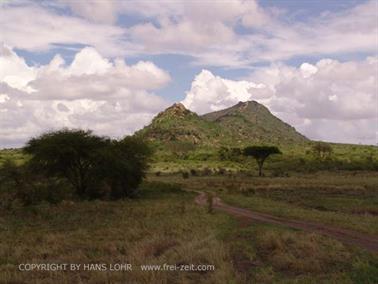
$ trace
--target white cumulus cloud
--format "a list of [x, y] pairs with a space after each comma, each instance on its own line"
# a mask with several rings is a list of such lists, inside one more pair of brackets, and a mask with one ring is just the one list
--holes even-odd
[[200, 113], [204, 113], [217, 110], [234, 105], [239, 101], [255, 100], [268, 106], [273, 113], [294, 126], [304, 134], [313, 139], [322, 139], [340, 142], [375, 144], [378, 119], [378, 59], [374, 57], [369, 57], [361, 61], [340, 62], [330, 59], [323, 59], [314, 64], [304, 63], [298, 68], [280, 64], [267, 67], [255, 72], [246, 80], [229, 80], [214, 75], [209, 71], [204, 70], [196, 76], [183, 102], [189, 108]]
[[58, 54], [48, 65], [36, 66], [28, 66], [23, 59], [7, 46], [3, 46], [0, 55], [0, 116], [0, 138], [2, 146], [19, 146], [32, 136], [47, 130], [64, 127], [92, 129], [100, 134], [118, 137], [131, 133], [147, 124], [154, 115], [168, 104], [162, 99], [151, 92], [162, 87], [171, 80], [169, 74], [155, 65], [151, 62], [140, 61], [134, 65], [127, 65], [122, 59], [110, 60], [106, 59], [93, 48], [86, 47], [76, 54], [71, 64], [67, 65]]

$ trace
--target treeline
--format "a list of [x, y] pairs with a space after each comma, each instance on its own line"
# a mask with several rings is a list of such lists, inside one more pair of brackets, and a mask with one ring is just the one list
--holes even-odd
[[142, 181], [148, 167], [148, 160], [152, 153], [150, 147], [143, 141], [135, 137], [126, 137], [120, 141], [95, 135], [90, 131], [65, 129], [58, 131], [45, 133], [28, 141], [22, 152], [28, 155], [27, 161], [22, 165], [18, 166], [12, 161], [6, 161], [0, 169], [0, 190], [4, 207], [16, 200], [20, 201], [24, 206], [40, 202], [44, 200], [53, 203], [69, 198], [84, 200], [99, 199], [117, 199], [136, 196], [139, 185]]

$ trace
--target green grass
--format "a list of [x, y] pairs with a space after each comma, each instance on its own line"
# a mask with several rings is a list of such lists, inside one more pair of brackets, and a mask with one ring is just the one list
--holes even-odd
[[14, 162], [18, 165], [20, 165], [24, 163], [28, 159], [26, 155], [22, 153], [22, 150], [20, 149], [0, 149], [0, 167], [6, 160], [10, 160]]
[[262, 178], [239, 175], [223, 176], [190, 177], [189, 179], [183, 179], [179, 176], [166, 175], [159, 178], [168, 182], [180, 183], [185, 188], [193, 190], [213, 191], [229, 204], [275, 215], [280, 216], [329, 224], [374, 234], [378, 234], [378, 174], [365, 172], [357, 173], [330, 173], [324, 172], [313, 175], [301, 175], [277, 178]]

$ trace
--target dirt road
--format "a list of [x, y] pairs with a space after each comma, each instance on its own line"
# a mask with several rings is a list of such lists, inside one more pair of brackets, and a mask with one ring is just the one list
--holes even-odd
[[[280, 225], [305, 231], [318, 233], [324, 235], [334, 238], [344, 243], [359, 246], [373, 253], [378, 254], [378, 237], [346, 229], [338, 228], [333, 226], [310, 222], [306, 221], [289, 219], [268, 214], [231, 206], [223, 203], [218, 197], [213, 197], [213, 208], [219, 210], [226, 212], [236, 217], [241, 217], [249, 219], [252, 221]], [[195, 198], [195, 202], [200, 205], [205, 205], [207, 202], [207, 195], [203, 192], [199, 192], [199, 195]]]

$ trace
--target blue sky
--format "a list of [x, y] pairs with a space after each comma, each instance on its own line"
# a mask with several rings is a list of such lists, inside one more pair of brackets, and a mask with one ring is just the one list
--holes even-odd
[[310, 138], [339, 142], [377, 144], [377, 100], [378, 0], [363, 1], [293, 0], [242, 1], [238, 0], [190, 2], [180, 1], [60, 1], [5, 1], [0, 4], [0, 43], [3, 47], [0, 56], [0, 147], [20, 146], [32, 135], [63, 126], [90, 128], [101, 134], [119, 137], [131, 133], [149, 123], [152, 117], [171, 103], [181, 101], [188, 108], [199, 113], [209, 112], [230, 106], [240, 100], [256, 100], [266, 105], [276, 115], [294, 126]]

